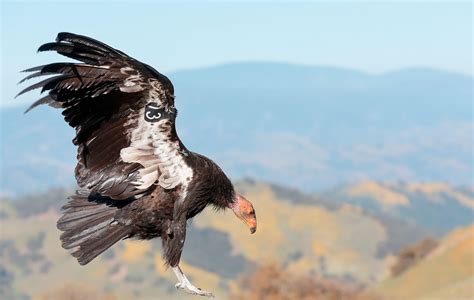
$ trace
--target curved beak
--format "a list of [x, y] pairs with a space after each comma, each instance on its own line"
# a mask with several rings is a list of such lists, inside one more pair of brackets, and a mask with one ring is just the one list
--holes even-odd
[[250, 233], [253, 234], [255, 233], [257, 229], [257, 225], [256, 218], [251, 218], [253, 219], [247, 218], [246, 218], [243, 216], [237, 215], [238, 218], [250, 229]]
[[242, 217], [241, 219], [245, 225], [247, 225], [249, 229], [251, 234], [254, 234], [256, 232], [257, 228], [257, 222], [256, 217], [252, 218], [248, 218]]

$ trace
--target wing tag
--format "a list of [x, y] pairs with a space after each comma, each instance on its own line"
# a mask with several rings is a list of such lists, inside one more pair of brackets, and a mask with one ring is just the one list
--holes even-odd
[[151, 122], [157, 122], [164, 118], [167, 115], [163, 107], [160, 107], [158, 103], [154, 102], [151, 102], [146, 105], [144, 117], [146, 121]]

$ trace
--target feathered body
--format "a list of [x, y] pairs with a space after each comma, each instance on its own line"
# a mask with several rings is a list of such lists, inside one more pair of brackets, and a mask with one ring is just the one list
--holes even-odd
[[[175, 124], [177, 114], [173, 85], [167, 77], [150, 67], [103, 43], [87, 37], [68, 33], [60, 33], [55, 42], [42, 45], [38, 51], [54, 51], [65, 56], [78, 60], [83, 63], [54, 63], [25, 70], [32, 73], [25, 80], [45, 75], [54, 75], [23, 90], [20, 94], [39, 88], [48, 93], [32, 105], [27, 111], [42, 103], [61, 109], [65, 121], [77, 131], [73, 142], [78, 148], [75, 176], [80, 189], [64, 207], [64, 214], [58, 222], [58, 228], [63, 231], [61, 238], [63, 247], [70, 250], [81, 264], [86, 264], [119, 240], [126, 238], [150, 239], [162, 237], [165, 262], [172, 267], [178, 266], [186, 235], [186, 220], [201, 212], [209, 204], [218, 209], [229, 208], [254, 231], [256, 227], [255, 213], [251, 204], [243, 197], [235, 193], [232, 183], [220, 168], [211, 160], [186, 148], [177, 135]], [[186, 285], [187, 278], [177, 274], [181, 284]]]
[[[228, 199], [233, 199], [234, 190], [231, 183], [218, 166], [208, 158], [191, 152], [186, 161], [197, 170], [190, 184], [187, 198], [183, 200], [181, 205], [178, 204], [175, 212], [175, 202], [180, 199], [180, 188], [167, 190], [157, 185], [152, 192], [137, 199], [114, 200], [99, 194], [92, 194], [86, 190], [80, 190], [74, 195], [69, 203], [63, 207], [64, 215], [58, 220], [57, 228], [65, 232], [61, 235], [64, 249], [73, 249], [72, 253], [83, 266], [89, 262], [120, 239], [127, 238], [150, 239], [162, 237], [165, 262], [172, 266], [176, 266], [179, 262], [184, 243], [186, 231], [186, 221], [198, 214], [208, 205], [212, 204], [215, 208], [222, 209], [229, 207]], [[81, 240], [87, 232], [86, 238]]]

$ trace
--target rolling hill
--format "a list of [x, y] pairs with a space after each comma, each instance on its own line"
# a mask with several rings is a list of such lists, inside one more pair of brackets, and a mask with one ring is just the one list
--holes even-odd
[[389, 278], [381, 282], [375, 289], [378, 293], [384, 296], [388, 299], [398, 300], [445, 299], [472, 299], [474, 296], [474, 267], [473, 263], [474, 257], [473, 253], [474, 245], [474, 225], [455, 230], [443, 238], [437, 248], [430, 253], [427, 257], [399, 276]]

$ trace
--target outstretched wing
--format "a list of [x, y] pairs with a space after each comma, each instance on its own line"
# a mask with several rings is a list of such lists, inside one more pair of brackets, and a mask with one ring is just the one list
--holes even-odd
[[184, 159], [188, 152], [178, 138], [175, 128], [175, 120], [177, 112], [174, 106], [174, 93], [173, 86], [169, 79], [152, 68], [103, 43], [87, 37], [68, 33], [59, 33], [55, 42], [42, 45], [37, 51], [54, 51], [65, 56], [81, 61], [83, 63], [54, 63], [32, 68], [24, 71], [34, 72], [21, 81], [46, 75], [53, 75], [21, 91], [19, 95], [37, 88], [42, 88], [41, 92], [48, 92], [45, 96], [33, 103], [27, 111], [41, 104], [48, 104], [54, 107], [63, 109], [62, 113], [66, 122], [77, 130], [73, 143], [78, 146], [77, 163], [75, 174], [79, 186], [115, 199], [125, 199], [148, 192], [156, 183], [167, 189], [173, 189], [192, 176], [192, 169], [187, 166]]

